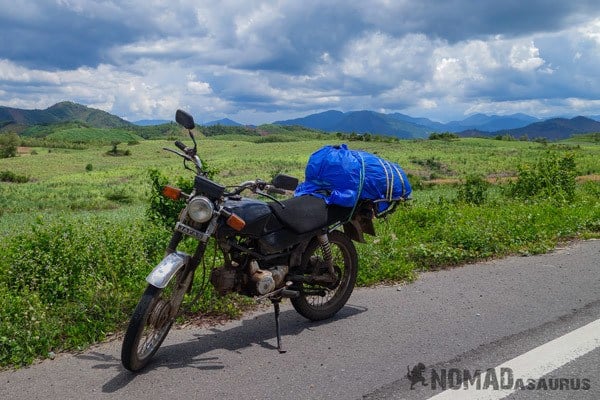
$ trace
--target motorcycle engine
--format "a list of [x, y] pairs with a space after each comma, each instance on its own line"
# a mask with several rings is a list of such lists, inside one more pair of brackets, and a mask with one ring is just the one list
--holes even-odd
[[238, 267], [231, 265], [222, 266], [222, 267], [211, 269], [210, 281], [218, 293], [222, 296], [235, 291], [239, 281], [238, 276]]
[[261, 269], [256, 260], [252, 260], [247, 269], [242, 269], [235, 261], [231, 264], [212, 269], [210, 277], [211, 284], [220, 295], [225, 295], [232, 292], [245, 293], [251, 295], [263, 295], [271, 292], [285, 284], [284, 279], [288, 272], [287, 265], [272, 266], [267, 269]]

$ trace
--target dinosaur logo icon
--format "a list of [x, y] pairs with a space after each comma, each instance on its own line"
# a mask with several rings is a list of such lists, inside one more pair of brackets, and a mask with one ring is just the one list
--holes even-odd
[[427, 369], [423, 363], [419, 363], [411, 369], [407, 366], [408, 373], [407, 373], [406, 377], [410, 379], [411, 385], [410, 389], [413, 390], [416, 383], [421, 382], [422, 386], [427, 386], [426, 380], [423, 375]]

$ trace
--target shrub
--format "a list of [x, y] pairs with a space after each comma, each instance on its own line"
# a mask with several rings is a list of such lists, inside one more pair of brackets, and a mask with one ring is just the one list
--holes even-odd
[[430, 134], [428, 139], [431, 140], [440, 140], [449, 141], [457, 139], [459, 139], [459, 135], [458, 135], [454, 133], [447, 132], [443, 132], [445, 133], [432, 133]]
[[0, 134], [0, 158], [8, 158], [17, 156], [17, 149], [20, 144], [20, 140], [19, 136], [15, 133], [11, 133], [7, 134]]
[[[162, 193], [163, 188], [168, 184], [168, 178], [155, 169], [149, 170], [150, 185], [149, 204], [146, 213], [147, 219], [158, 225], [164, 226], [165, 228], [170, 229], [174, 226], [178, 219], [179, 214], [184, 206], [184, 200], [174, 201], [165, 197]], [[176, 182], [176, 186], [185, 192], [190, 193], [193, 189], [193, 180], [180, 177]]]
[[111, 191], [105, 195], [106, 199], [120, 203], [127, 204], [129, 204], [133, 202], [133, 197], [130, 191], [126, 189], [122, 188], [121, 188]]
[[518, 168], [518, 179], [509, 185], [509, 194], [517, 198], [525, 199], [540, 198], [548, 198], [559, 201], [565, 202], [572, 201], [575, 195], [576, 181], [576, 165], [573, 153], [568, 153], [561, 157], [555, 152], [548, 151], [533, 165], [524, 164]]
[[504, 134], [502, 135], [497, 135], [494, 137], [496, 140], [505, 141], [514, 141], [516, 140], [515, 137], [509, 134]]
[[14, 173], [10, 171], [0, 171], [0, 182], [22, 183], [25, 183], [29, 181], [29, 177], [28, 177], [24, 175], [19, 175]]
[[459, 201], [471, 204], [478, 205], [485, 203], [487, 196], [487, 191], [490, 185], [485, 179], [480, 176], [476, 175], [468, 175], [466, 180], [458, 189], [458, 193], [457, 198]]
[[[151, 169], [149, 173], [150, 184], [149, 203], [146, 213], [148, 220], [156, 224], [163, 226], [168, 229], [172, 229], [175, 224], [178, 220], [179, 214], [184, 206], [184, 200], [174, 201], [165, 197], [162, 193], [163, 189], [168, 183], [168, 178], [156, 169]], [[194, 187], [194, 182], [192, 178], [178, 177], [174, 185], [186, 193], [191, 193]], [[212, 168], [203, 162], [203, 168], [208, 178], [211, 179], [216, 175], [217, 170]]]
[[88, 163], [85, 168], [88, 172], [93, 170], [93, 165], [90, 163]]
[[407, 176], [408, 180], [410, 183], [413, 190], [420, 190], [424, 189], [425, 184], [424, 186], [423, 179], [419, 176], [408, 173]]

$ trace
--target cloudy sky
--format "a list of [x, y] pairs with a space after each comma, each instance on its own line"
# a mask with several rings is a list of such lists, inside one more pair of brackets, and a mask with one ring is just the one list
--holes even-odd
[[149, 119], [172, 119], [177, 107], [191, 111], [200, 122], [227, 117], [243, 123], [264, 123], [331, 109], [346, 111], [366, 109], [384, 112], [400, 112], [445, 122], [477, 112], [504, 114], [521, 112], [540, 117], [600, 114], [600, 5], [597, 0], [299, 0], [275, 1], [211, 0], [0, 0], [0, 105], [22, 108], [45, 108], [64, 99], [99, 108], [130, 120]]

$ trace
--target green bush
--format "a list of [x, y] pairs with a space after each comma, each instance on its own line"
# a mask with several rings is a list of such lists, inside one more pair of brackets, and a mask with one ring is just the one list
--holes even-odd
[[518, 167], [518, 179], [509, 185], [509, 194], [519, 199], [548, 198], [562, 202], [569, 202], [574, 199], [577, 175], [574, 154], [570, 153], [560, 156], [555, 152], [547, 151], [544, 156], [538, 159], [536, 163], [532, 165], [526, 164]]
[[18, 135], [14, 133], [10, 133], [6, 134], [0, 134], [0, 158], [8, 158], [17, 156], [17, 150], [20, 143], [20, 139]]
[[[170, 230], [179, 219], [179, 215], [185, 204], [183, 200], [174, 201], [164, 196], [162, 192], [164, 187], [169, 183], [169, 179], [159, 171], [155, 169], [151, 169], [148, 173], [150, 181], [149, 206], [146, 210], [146, 215], [149, 221], [162, 226]], [[180, 189], [185, 193], [192, 193], [194, 186], [194, 181], [192, 177], [178, 177], [174, 185]], [[202, 164], [208, 178], [211, 179], [217, 174], [217, 170], [212, 168], [205, 163]]]
[[[172, 229], [178, 220], [179, 214], [185, 205], [184, 200], [174, 201], [164, 196], [162, 192], [164, 187], [169, 183], [168, 178], [156, 169], [151, 169], [149, 173], [150, 184], [149, 203], [146, 213], [148, 220], [167, 229]], [[175, 185], [185, 193], [190, 193], [193, 189], [193, 179], [180, 177], [177, 180]]]
[[434, 132], [429, 135], [428, 139], [431, 140], [439, 140], [450, 141], [455, 140], [461, 138], [457, 134], [449, 132], [440, 133], [436, 133]]
[[485, 179], [480, 176], [476, 175], [469, 175], [464, 183], [459, 186], [458, 191], [457, 199], [459, 201], [471, 204], [478, 205], [485, 203], [487, 196], [487, 191], [490, 185]]
[[14, 172], [10, 171], [0, 171], [0, 182], [22, 183], [25, 183], [29, 181], [29, 177], [22, 175], [15, 174]]
[[131, 204], [133, 201], [133, 197], [131, 193], [128, 189], [124, 188], [120, 188], [112, 190], [105, 195], [106, 199], [120, 203], [125, 204]]

